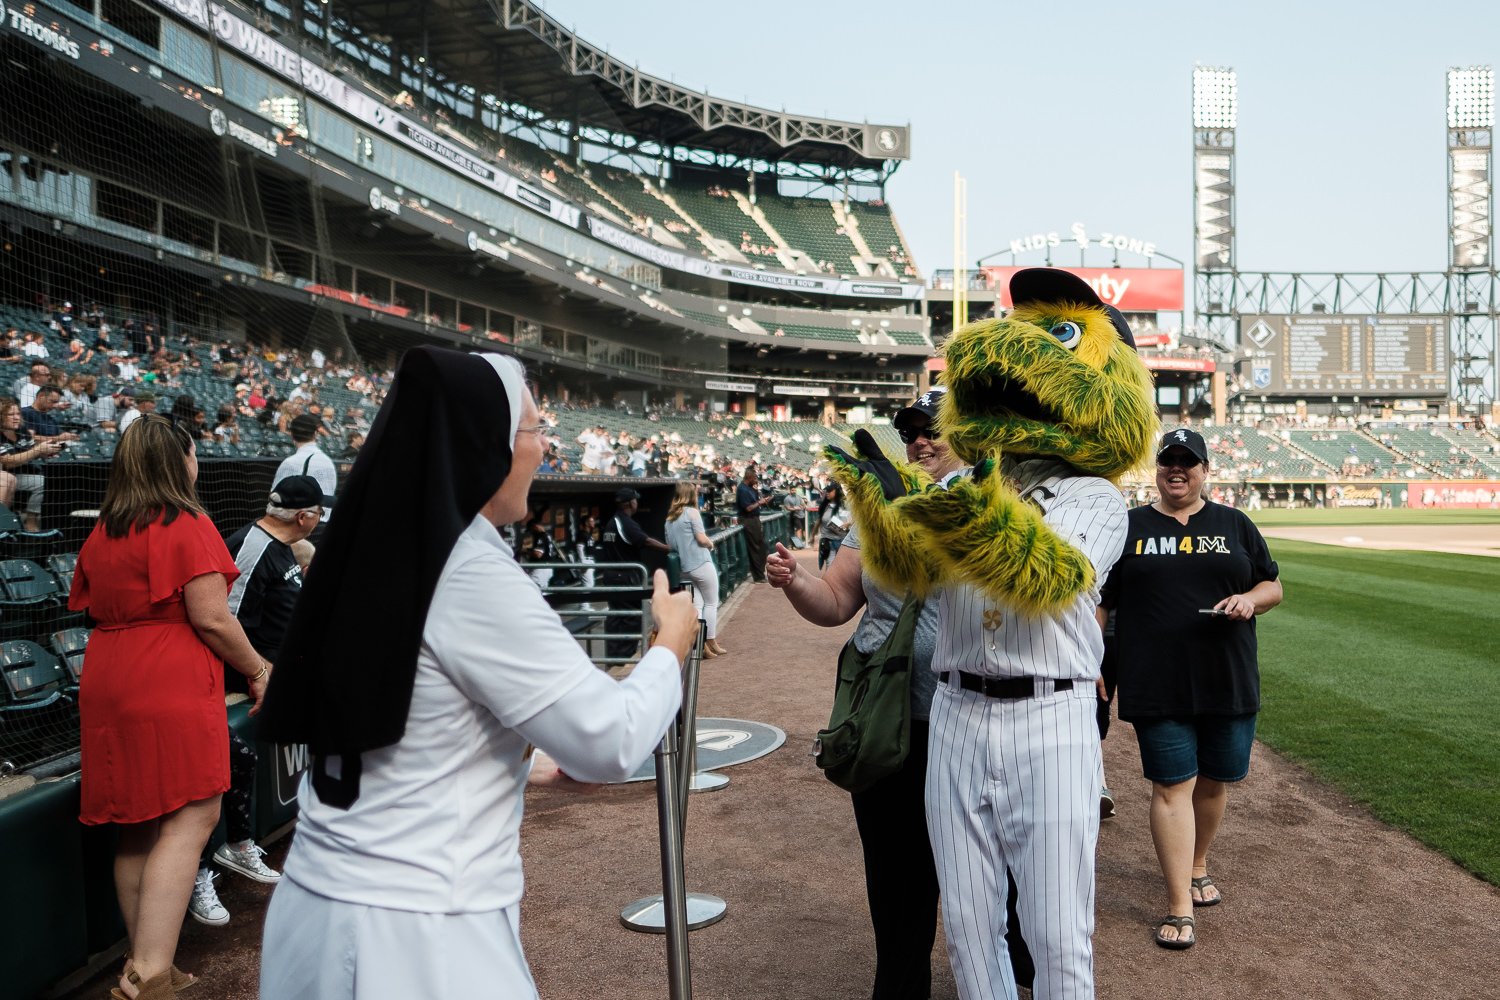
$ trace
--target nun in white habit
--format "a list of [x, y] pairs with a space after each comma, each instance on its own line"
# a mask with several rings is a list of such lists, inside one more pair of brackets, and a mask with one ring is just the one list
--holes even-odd
[[536, 997], [517, 931], [523, 884], [518, 842], [531, 745], [546, 751], [561, 767], [531, 777], [540, 782], [623, 780], [651, 753], [680, 706], [680, 666], [698, 629], [687, 595], [669, 595], [659, 573], [652, 603], [658, 638], [626, 681], [615, 681], [592, 665], [500, 538], [496, 527], [524, 518], [533, 471], [540, 465], [539, 415], [519, 365], [509, 358], [423, 347], [409, 351], [355, 466], [300, 598], [262, 710], [261, 738], [309, 745], [314, 762], [299, 791], [300, 823], [266, 919], [260, 982], [262, 1000], [376, 1000], [421, 997]]

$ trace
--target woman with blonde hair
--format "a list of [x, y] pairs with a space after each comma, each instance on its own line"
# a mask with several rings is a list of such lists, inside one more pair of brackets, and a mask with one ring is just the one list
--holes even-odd
[[117, 894], [132, 951], [115, 995], [131, 1000], [165, 1000], [192, 980], [172, 965], [180, 931], [195, 884], [200, 854], [219, 820], [220, 796], [229, 786], [229, 747], [225, 713], [223, 661], [246, 676], [257, 714], [272, 665], [255, 651], [227, 606], [228, 589], [240, 571], [194, 492], [198, 466], [192, 437], [162, 416], [147, 415], [119, 442], [96, 526], [79, 553], [69, 600], [70, 609], [88, 612], [96, 623], [86, 652], [80, 695], [81, 743], [81, 823], [119, 825], [119, 844], [114, 869]]
[[719, 578], [711, 555], [714, 545], [705, 532], [701, 515], [697, 508], [698, 490], [694, 482], [680, 482], [669, 509], [666, 526], [667, 541], [680, 557], [682, 574], [693, 583], [693, 604], [708, 631], [703, 656], [711, 658], [728, 652], [717, 642], [717, 624], [719, 600]]
[[278, 432], [291, 436], [291, 424], [293, 420], [304, 412], [304, 406], [301, 400], [287, 400], [280, 406], [276, 424]]

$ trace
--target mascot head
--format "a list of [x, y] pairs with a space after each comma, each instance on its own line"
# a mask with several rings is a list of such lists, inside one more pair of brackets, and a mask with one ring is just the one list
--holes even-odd
[[1136, 353], [1130, 329], [1119, 311], [1104, 304], [1084, 280], [1062, 269], [1033, 268], [1019, 271], [1010, 280], [1013, 309], [1006, 318], [975, 322], [954, 333], [945, 344], [947, 394], [939, 415], [938, 428], [954, 452], [971, 464], [993, 456], [1058, 458], [1086, 473], [1113, 479], [1148, 460], [1158, 429], [1151, 376]]

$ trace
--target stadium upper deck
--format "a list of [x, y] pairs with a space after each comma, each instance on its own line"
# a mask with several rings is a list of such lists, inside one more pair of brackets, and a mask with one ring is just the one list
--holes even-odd
[[[341, 338], [371, 337], [384, 349], [421, 339], [509, 341], [523, 355], [609, 384], [705, 389], [705, 376], [770, 393], [773, 381], [851, 405], [855, 394], [906, 393], [930, 348], [919, 283], [892, 280], [897, 268], [916, 273], [893, 218], [875, 196], [894, 161], [861, 151], [881, 127], [784, 117], [772, 126], [746, 109], [634, 77], [641, 107], [622, 115], [618, 81], [603, 81], [604, 63], [580, 71], [587, 47], [526, 5], [483, 6], [494, 28], [459, 31], [482, 5], [432, 5], [426, 32], [400, 20], [422, 5], [310, 4], [298, 11], [270, 2], [257, 9], [184, 0], [112, 0], [96, 12], [58, 0], [30, 6], [0, 27], [8, 89], [19, 110], [0, 126], [0, 209], [11, 225], [14, 270], [3, 295], [23, 303], [48, 290], [111, 301], [127, 295], [135, 306], [233, 334], [262, 316], [292, 343], [326, 336], [328, 316]], [[773, 191], [777, 176], [871, 197], [871, 203], [784, 198]], [[654, 150], [665, 185], [623, 165], [627, 146], [637, 165]], [[617, 129], [642, 127], [654, 114], [652, 141]], [[554, 80], [552, 104], [543, 99], [543, 76]], [[803, 162], [755, 160], [778, 151]], [[556, 118], [563, 101], [576, 111], [569, 121]], [[457, 51], [459, 33], [476, 52]]]

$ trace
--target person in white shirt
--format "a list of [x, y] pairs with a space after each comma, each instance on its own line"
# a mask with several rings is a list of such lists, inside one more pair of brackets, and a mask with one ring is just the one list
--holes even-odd
[[51, 383], [51, 371], [50, 366], [45, 360], [35, 360], [30, 364], [27, 376], [17, 380], [14, 387], [18, 401], [23, 408], [33, 406], [38, 389]]
[[[262, 738], [310, 745], [314, 760], [299, 792], [299, 830], [266, 917], [259, 995], [278, 1000], [381, 1000], [398, 997], [537, 997], [517, 930], [522, 886], [519, 837], [525, 783], [559, 785], [622, 780], [648, 756], [681, 706], [680, 666], [696, 636], [697, 620], [687, 594], [668, 594], [665, 575], [657, 573], [652, 604], [658, 639], [627, 679], [618, 682], [592, 665], [503, 542], [497, 529], [527, 515], [527, 493], [541, 456], [537, 411], [517, 363], [507, 358], [418, 346], [407, 353], [388, 399], [351, 474], [340, 508], [303, 589], [264, 703]], [[395, 523], [404, 525], [401, 545], [386, 544]], [[551, 756], [539, 762], [532, 745]]]
[[583, 474], [600, 474], [603, 470], [606, 453], [613, 453], [602, 424], [596, 426], [581, 433], [576, 440], [584, 446], [581, 461]]
[[297, 446], [296, 451], [281, 462], [273, 478], [274, 483], [294, 475], [307, 475], [317, 480], [324, 491], [325, 499], [320, 528], [310, 538], [314, 545], [320, 544], [324, 528], [329, 521], [338, 479], [336, 466], [317, 444], [318, 434], [322, 426], [318, 417], [310, 414], [301, 414], [291, 420], [289, 428], [293, 443]]
[[141, 390], [135, 393], [135, 406], [120, 415], [117, 426], [120, 436], [137, 420], [144, 415], [155, 412], [156, 404], [155, 394], [147, 390]]

